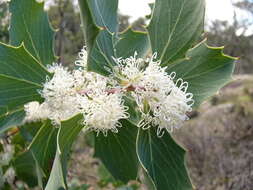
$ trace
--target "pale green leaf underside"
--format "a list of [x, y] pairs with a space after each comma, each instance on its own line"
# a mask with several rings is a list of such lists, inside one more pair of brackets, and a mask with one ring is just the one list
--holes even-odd
[[11, 20], [10, 29], [10, 41], [11, 45], [18, 46], [23, 42], [28, 51], [43, 65], [51, 64], [55, 59], [53, 48], [54, 36], [54, 32], [49, 23], [47, 14], [43, 8], [45, 3], [39, 3], [34, 0], [12, 0], [10, 3]]

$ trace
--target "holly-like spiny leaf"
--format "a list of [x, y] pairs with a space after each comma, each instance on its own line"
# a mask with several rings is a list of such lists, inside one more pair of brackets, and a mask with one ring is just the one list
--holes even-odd
[[55, 157], [51, 173], [47, 184], [45, 190], [66, 190], [67, 188], [66, 176], [67, 172], [67, 165], [68, 155], [72, 145], [74, 141], [77, 137], [80, 131], [82, 130], [83, 126], [81, 122], [83, 116], [80, 114], [76, 116], [65, 121], [62, 121], [61, 125], [58, 131], [57, 138], [57, 148]]
[[129, 29], [122, 33], [120, 33], [118, 39], [115, 44], [116, 56], [117, 58], [121, 57], [124, 58], [124, 59], [134, 55], [135, 51], [136, 52], [138, 53], [138, 57], [144, 57], [147, 55], [148, 51], [150, 48], [150, 44], [149, 40], [148, 35], [146, 32], [134, 31], [130, 28]]
[[146, 130], [139, 129], [138, 133], [137, 142], [137, 152], [139, 160], [144, 169], [153, 182], [155, 186], [156, 190], [161, 190], [165, 189], [172, 190], [192, 190], [192, 186], [185, 164], [185, 150], [176, 143], [170, 135], [169, 133], [165, 132], [165, 134], [160, 138], [157, 137], [156, 128], [152, 126], [150, 129]]
[[[27, 51], [22, 44], [20, 47], [14, 47], [0, 43], [0, 118], [1, 124], [0, 128], [4, 129], [8, 128], [22, 120], [21, 116], [25, 116], [22, 113], [23, 105], [28, 102], [33, 101], [43, 101], [39, 93], [38, 94], [38, 89], [41, 89], [43, 84], [46, 79], [46, 76], [52, 76], [43, 65], [42, 65], [27, 52]], [[18, 118], [13, 118], [18, 115]]]
[[29, 148], [37, 164], [38, 169], [46, 180], [49, 178], [50, 172], [52, 167], [55, 154], [56, 150], [56, 146], [57, 134], [58, 129], [50, 123], [52, 122], [48, 120], [44, 122], [44, 123], [33, 139], [33, 140]]
[[193, 93], [193, 98], [195, 102], [194, 106], [196, 107], [201, 104], [204, 100], [213, 95], [222, 87], [226, 84], [232, 80], [231, 76], [234, 70], [235, 62], [236, 58], [231, 57], [227, 56], [222, 53], [223, 47], [217, 48], [211, 47], [206, 45], [205, 41], [199, 44], [199, 45], [192, 49], [187, 53], [187, 59], [174, 64], [169, 65], [167, 69], [168, 72], [176, 72], [177, 78], [181, 78], [185, 81], [187, 81], [189, 85], [188, 92]]
[[114, 63], [112, 56], [116, 57], [115, 56], [114, 49], [114, 44], [113, 42], [115, 37], [113, 32], [116, 32], [117, 26], [117, 14], [118, 0], [105, 0], [101, 1], [79, 0], [79, 5], [81, 12], [81, 17], [85, 40], [87, 46], [88, 54], [88, 70], [91, 71], [96, 72], [105, 76], [109, 75]]
[[153, 53], [157, 52], [158, 56], [158, 59], [162, 61], [162, 65], [166, 65], [184, 57], [189, 48], [191, 48], [196, 41], [200, 39], [201, 34], [203, 31], [204, 24], [205, 4], [205, 0], [155, 0], [154, 8], [152, 16], [151, 21], [147, 29], [149, 33]]
[[118, 133], [108, 132], [107, 136], [103, 136], [103, 134], [101, 134], [95, 138], [95, 156], [101, 159], [103, 163], [108, 170], [115, 179], [126, 183], [130, 180], [134, 180], [137, 178], [138, 168], [138, 161], [136, 153], [135, 144], [137, 133], [137, 127], [132, 124], [126, 120], [121, 120], [122, 128], [120, 128]]
[[44, 10], [44, 3], [39, 3], [34, 0], [12, 0], [10, 3], [11, 20], [10, 29], [10, 41], [11, 45], [15, 46], [19, 46], [23, 42], [28, 51], [43, 65], [52, 64], [55, 59], [53, 47], [54, 37], [54, 32], [49, 22], [47, 14]]

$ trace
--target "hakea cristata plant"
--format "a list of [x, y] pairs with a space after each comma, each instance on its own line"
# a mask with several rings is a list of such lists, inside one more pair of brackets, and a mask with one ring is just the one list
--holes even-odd
[[194, 102], [192, 93], [187, 93], [188, 83], [180, 79], [175, 80], [176, 74], [175, 72], [168, 74], [165, 67], [160, 67], [160, 61], [155, 61], [156, 53], [149, 59], [145, 60], [141, 58], [137, 58], [137, 53], [130, 57], [125, 59], [119, 58], [114, 58], [117, 65], [113, 67], [114, 72], [107, 78], [96, 73], [87, 71], [87, 53], [84, 48], [79, 54], [79, 58], [75, 63], [78, 69], [71, 71], [61, 65], [55, 64], [48, 66], [48, 70], [55, 75], [50, 79], [47, 79], [43, 86], [43, 90], [39, 91], [40, 94], [45, 101], [43, 103], [35, 102], [30, 102], [25, 105], [26, 116], [24, 122], [31, 122], [49, 119], [56, 125], [60, 125], [61, 121], [66, 120], [80, 113], [83, 115], [83, 125], [97, 132], [102, 132], [106, 135], [108, 130], [118, 133], [118, 127], [122, 127], [120, 120], [129, 118], [128, 107], [124, 105], [123, 97], [128, 93], [135, 99], [142, 116], [140, 121], [137, 126], [143, 129], [147, 129], [152, 126], [157, 127], [157, 135], [162, 137], [164, 128], [167, 132], [172, 132], [174, 128], [179, 128], [184, 121], [188, 119], [187, 115], [192, 109]]
[[[144, 32], [134, 31], [130, 28], [122, 33], [118, 32], [117, 12], [118, 0], [78, 0], [79, 4], [86, 49], [82, 49], [75, 63], [75, 68], [71, 70], [57, 63], [53, 49], [54, 33], [47, 18], [43, 3], [39, 3], [35, 0], [11, 0], [9, 5], [11, 16], [10, 21], [10, 44], [0, 43], [0, 138], [7, 138], [12, 145], [12, 158], [0, 163], [0, 175], [5, 179], [9, 172], [8, 168], [15, 172], [16, 178], [31, 187], [38, 186], [42, 189], [49, 190], [67, 190], [67, 162], [71, 146], [81, 131], [93, 138], [94, 144], [95, 156], [100, 159], [115, 180], [127, 183], [131, 180], [145, 181], [150, 189], [163, 190], [185, 190], [194, 189], [184, 163], [185, 150], [175, 142], [171, 135], [174, 130], [182, 126], [188, 118], [189, 113], [206, 99], [214, 94], [230, 80], [234, 67], [234, 58], [224, 55], [221, 48], [209, 47], [204, 40], [198, 43], [203, 31], [205, 0], [158, 0], [151, 6], [152, 10], [151, 20]], [[4, 150], [0, 147], [0, 156], [5, 155]], [[0, 181], [0, 189], [7, 187]], [[139, 180], [139, 176], [144, 176], [143, 179]]]

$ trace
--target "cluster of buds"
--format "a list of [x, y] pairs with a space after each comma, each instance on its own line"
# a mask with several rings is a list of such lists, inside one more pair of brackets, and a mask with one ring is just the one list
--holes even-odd
[[126, 59], [118, 58], [114, 58], [115, 64], [109, 77], [105, 77], [96, 73], [87, 71], [87, 52], [83, 48], [78, 59], [75, 63], [78, 69], [71, 71], [58, 64], [54, 64], [48, 67], [49, 72], [53, 72], [53, 78], [47, 78], [43, 85], [43, 89], [39, 91], [44, 100], [44, 103], [35, 102], [31, 102], [25, 105], [26, 117], [24, 122], [31, 122], [40, 120], [51, 119], [54, 125], [59, 125], [62, 121], [81, 113], [83, 116], [83, 124], [89, 129], [106, 134], [109, 129], [113, 132], [117, 132], [121, 124], [120, 120], [129, 118], [128, 107], [124, 105], [123, 96], [131, 96], [135, 100], [142, 117], [137, 126], [146, 129], [152, 126], [157, 127], [157, 135], [162, 136], [165, 130], [172, 132], [174, 128], [180, 127], [184, 121], [188, 119], [186, 114], [191, 111], [191, 108], [194, 103], [192, 94], [187, 92], [188, 84], [181, 79], [176, 79], [176, 72], [168, 74], [165, 67], [162, 68], [159, 61], [155, 61], [156, 54], [148, 59], [137, 58], [137, 53]]

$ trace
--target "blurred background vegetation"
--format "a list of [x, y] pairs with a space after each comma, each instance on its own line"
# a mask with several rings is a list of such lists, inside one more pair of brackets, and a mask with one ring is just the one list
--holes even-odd
[[[205, 103], [197, 110], [190, 113], [191, 120], [187, 122], [185, 127], [177, 131], [174, 135], [188, 149], [189, 153], [187, 159], [188, 166], [195, 185], [198, 190], [253, 190], [253, 34], [248, 34], [248, 29], [253, 25], [253, 2], [250, 0], [244, 0], [232, 5], [249, 13], [248, 19], [244, 20], [239, 20], [235, 11], [232, 22], [216, 20], [208, 23], [205, 27], [205, 32], [203, 38], [207, 37], [208, 44], [212, 46], [225, 46], [224, 52], [229, 55], [239, 57], [235, 71], [234, 81], [220, 91], [221, 92]], [[71, 184], [71, 190], [111, 190], [115, 189], [120, 190], [129, 190], [146, 189], [136, 181], [130, 182], [128, 186], [124, 186], [119, 182], [115, 181], [97, 159], [93, 158], [92, 139], [81, 135], [73, 150], [73, 154], [71, 158], [69, 177]], [[84, 42], [82, 32], [80, 28], [80, 21], [78, 8], [68, 0], [55, 0], [54, 4], [49, 7], [49, 16], [53, 27], [58, 29], [55, 39], [55, 53], [60, 57], [58, 61], [64, 65], [72, 66], [80, 49], [84, 46]], [[0, 41], [8, 43], [9, 38], [8, 33], [9, 21], [8, 4], [0, 4]], [[123, 31], [131, 25], [135, 30], [140, 30], [145, 31], [144, 25], [148, 22], [149, 16], [138, 19], [131, 24], [128, 15], [119, 14], [120, 31]], [[15, 177], [9, 179], [9, 189], [28, 189], [25, 184], [19, 182], [19, 178]], [[0, 153], [2, 145], [8, 143], [8, 141], [0, 141]]]

